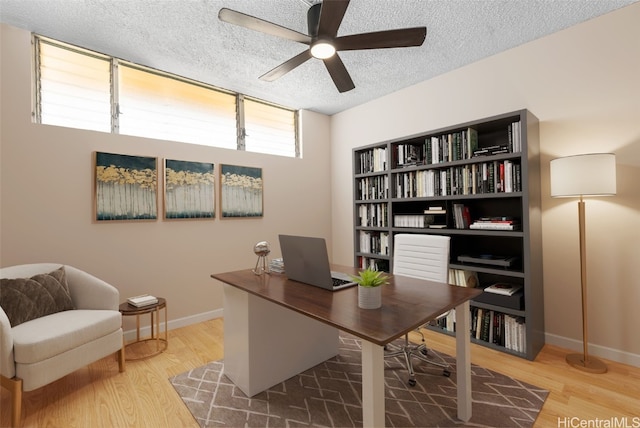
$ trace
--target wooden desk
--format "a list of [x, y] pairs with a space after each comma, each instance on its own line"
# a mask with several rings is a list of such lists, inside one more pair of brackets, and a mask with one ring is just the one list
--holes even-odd
[[[287, 279], [285, 275], [275, 274], [257, 276], [248, 269], [239, 271], [210, 275], [225, 284], [225, 372], [237, 384], [243, 384], [250, 389], [247, 395], [252, 396], [337, 354], [338, 329], [362, 338], [363, 408], [363, 426], [384, 426], [385, 419], [384, 396], [384, 345], [426, 323], [447, 310], [456, 308], [457, 331], [468, 332], [470, 324], [469, 300], [480, 294], [479, 290], [401, 276], [390, 276], [389, 284], [383, 287], [382, 297], [383, 305], [381, 309], [367, 310], [358, 308], [357, 286], [333, 292]], [[458, 334], [456, 338], [458, 418], [467, 422], [471, 416], [470, 334]], [[293, 369], [278, 374], [279, 379], [261, 380], [261, 385], [251, 385], [251, 377], [260, 377], [266, 372], [278, 372], [290, 365]], [[332, 270], [356, 274], [356, 268], [333, 265]], [[302, 359], [306, 360], [303, 364], [313, 364], [308, 367], [295, 366]], [[227, 364], [236, 365], [227, 373]]]

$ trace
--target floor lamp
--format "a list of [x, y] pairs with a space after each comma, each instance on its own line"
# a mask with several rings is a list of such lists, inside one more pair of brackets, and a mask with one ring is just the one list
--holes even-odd
[[604, 362], [588, 355], [587, 283], [586, 260], [585, 221], [585, 204], [583, 200], [583, 196], [605, 196], [616, 195], [616, 174], [615, 155], [610, 153], [604, 154], [586, 154], [553, 159], [550, 164], [551, 197], [579, 197], [578, 208], [581, 279], [583, 343], [583, 353], [570, 354], [566, 356], [566, 362], [574, 368], [593, 373], [604, 373], [608, 370]]

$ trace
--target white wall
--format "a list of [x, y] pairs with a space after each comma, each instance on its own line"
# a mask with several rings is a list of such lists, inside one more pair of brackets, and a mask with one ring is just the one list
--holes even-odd
[[334, 259], [339, 263], [353, 263], [352, 215], [344, 208], [352, 205], [352, 148], [414, 134], [524, 108], [528, 109], [540, 119], [542, 187], [545, 314], [547, 342], [579, 350], [582, 342], [577, 216], [577, 201], [572, 199], [551, 199], [549, 195], [549, 161], [556, 157], [588, 152], [614, 152], [617, 156], [618, 189], [616, 197], [587, 200], [588, 273], [589, 283], [589, 339], [592, 353], [640, 366], [640, 337], [637, 332], [640, 321], [640, 193], [640, 81], [640, 4], [636, 4], [505, 52], [336, 115], [332, 117], [332, 174]]
[[[0, 266], [47, 261], [71, 264], [110, 282], [120, 290], [122, 300], [131, 295], [150, 293], [167, 298], [172, 327], [189, 321], [185, 317], [221, 315], [223, 287], [209, 276], [213, 273], [252, 267], [257, 263], [252, 246], [261, 239], [271, 242], [272, 256], [281, 256], [277, 237], [280, 233], [303, 234], [331, 239], [331, 198], [328, 178], [330, 167], [329, 116], [301, 111], [304, 159], [296, 159], [64, 128], [31, 123], [31, 56], [30, 33], [2, 24], [1, 66], [0, 205]], [[98, 151], [213, 163], [217, 166], [222, 163], [263, 168], [264, 182], [264, 217], [259, 219], [230, 219], [108, 223], [92, 223], [92, 154]]]

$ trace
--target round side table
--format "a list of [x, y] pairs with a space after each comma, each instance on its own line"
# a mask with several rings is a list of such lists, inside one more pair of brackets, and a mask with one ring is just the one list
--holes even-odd
[[[158, 302], [153, 304], [140, 307], [135, 306], [125, 302], [119, 306], [119, 310], [123, 316], [136, 316], [136, 338], [135, 340], [125, 344], [125, 360], [138, 360], [148, 358], [158, 354], [167, 349], [168, 343], [167, 320], [167, 304], [165, 299], [158, 297]], [[137, 344], [144, 343], [151, 343], [155, 342], [155, 349], [145, 353], [140, 356], [132, 357], [127, 357], [127, 348], [130, 348]], [[151, 336], [146, 338], [140, 338], [140, 316], [145, 314], [150, 314], [151, 321], [150, 325], [151, 331]], [[164, 308], [164, 338], [160, 337], [160, 310]]]

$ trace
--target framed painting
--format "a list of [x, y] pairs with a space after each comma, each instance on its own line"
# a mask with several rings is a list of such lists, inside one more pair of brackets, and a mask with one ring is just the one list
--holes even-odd
[[214, 164], [210, 163], [195, 162], [165, 159], [164, 164], [164, 219], [215, 219], [215, 187]]
[[227, 165], [221, 165], [220, 170], [221, 202], [221, 214], [222, 218], [236, 218], [259, 217], [263, 217], [263, 181], [261, 168]]
[[157, 220], [158, 210], [157, 187], [158, 183], [157, 172], [157, 158], [153, 157], [134, 156], [99, 152], [95, 152], [94, 172], [95, 176], [94, 196], [95, 200], [95, 220], [100, 222], [107, 221], [138, 220]]

